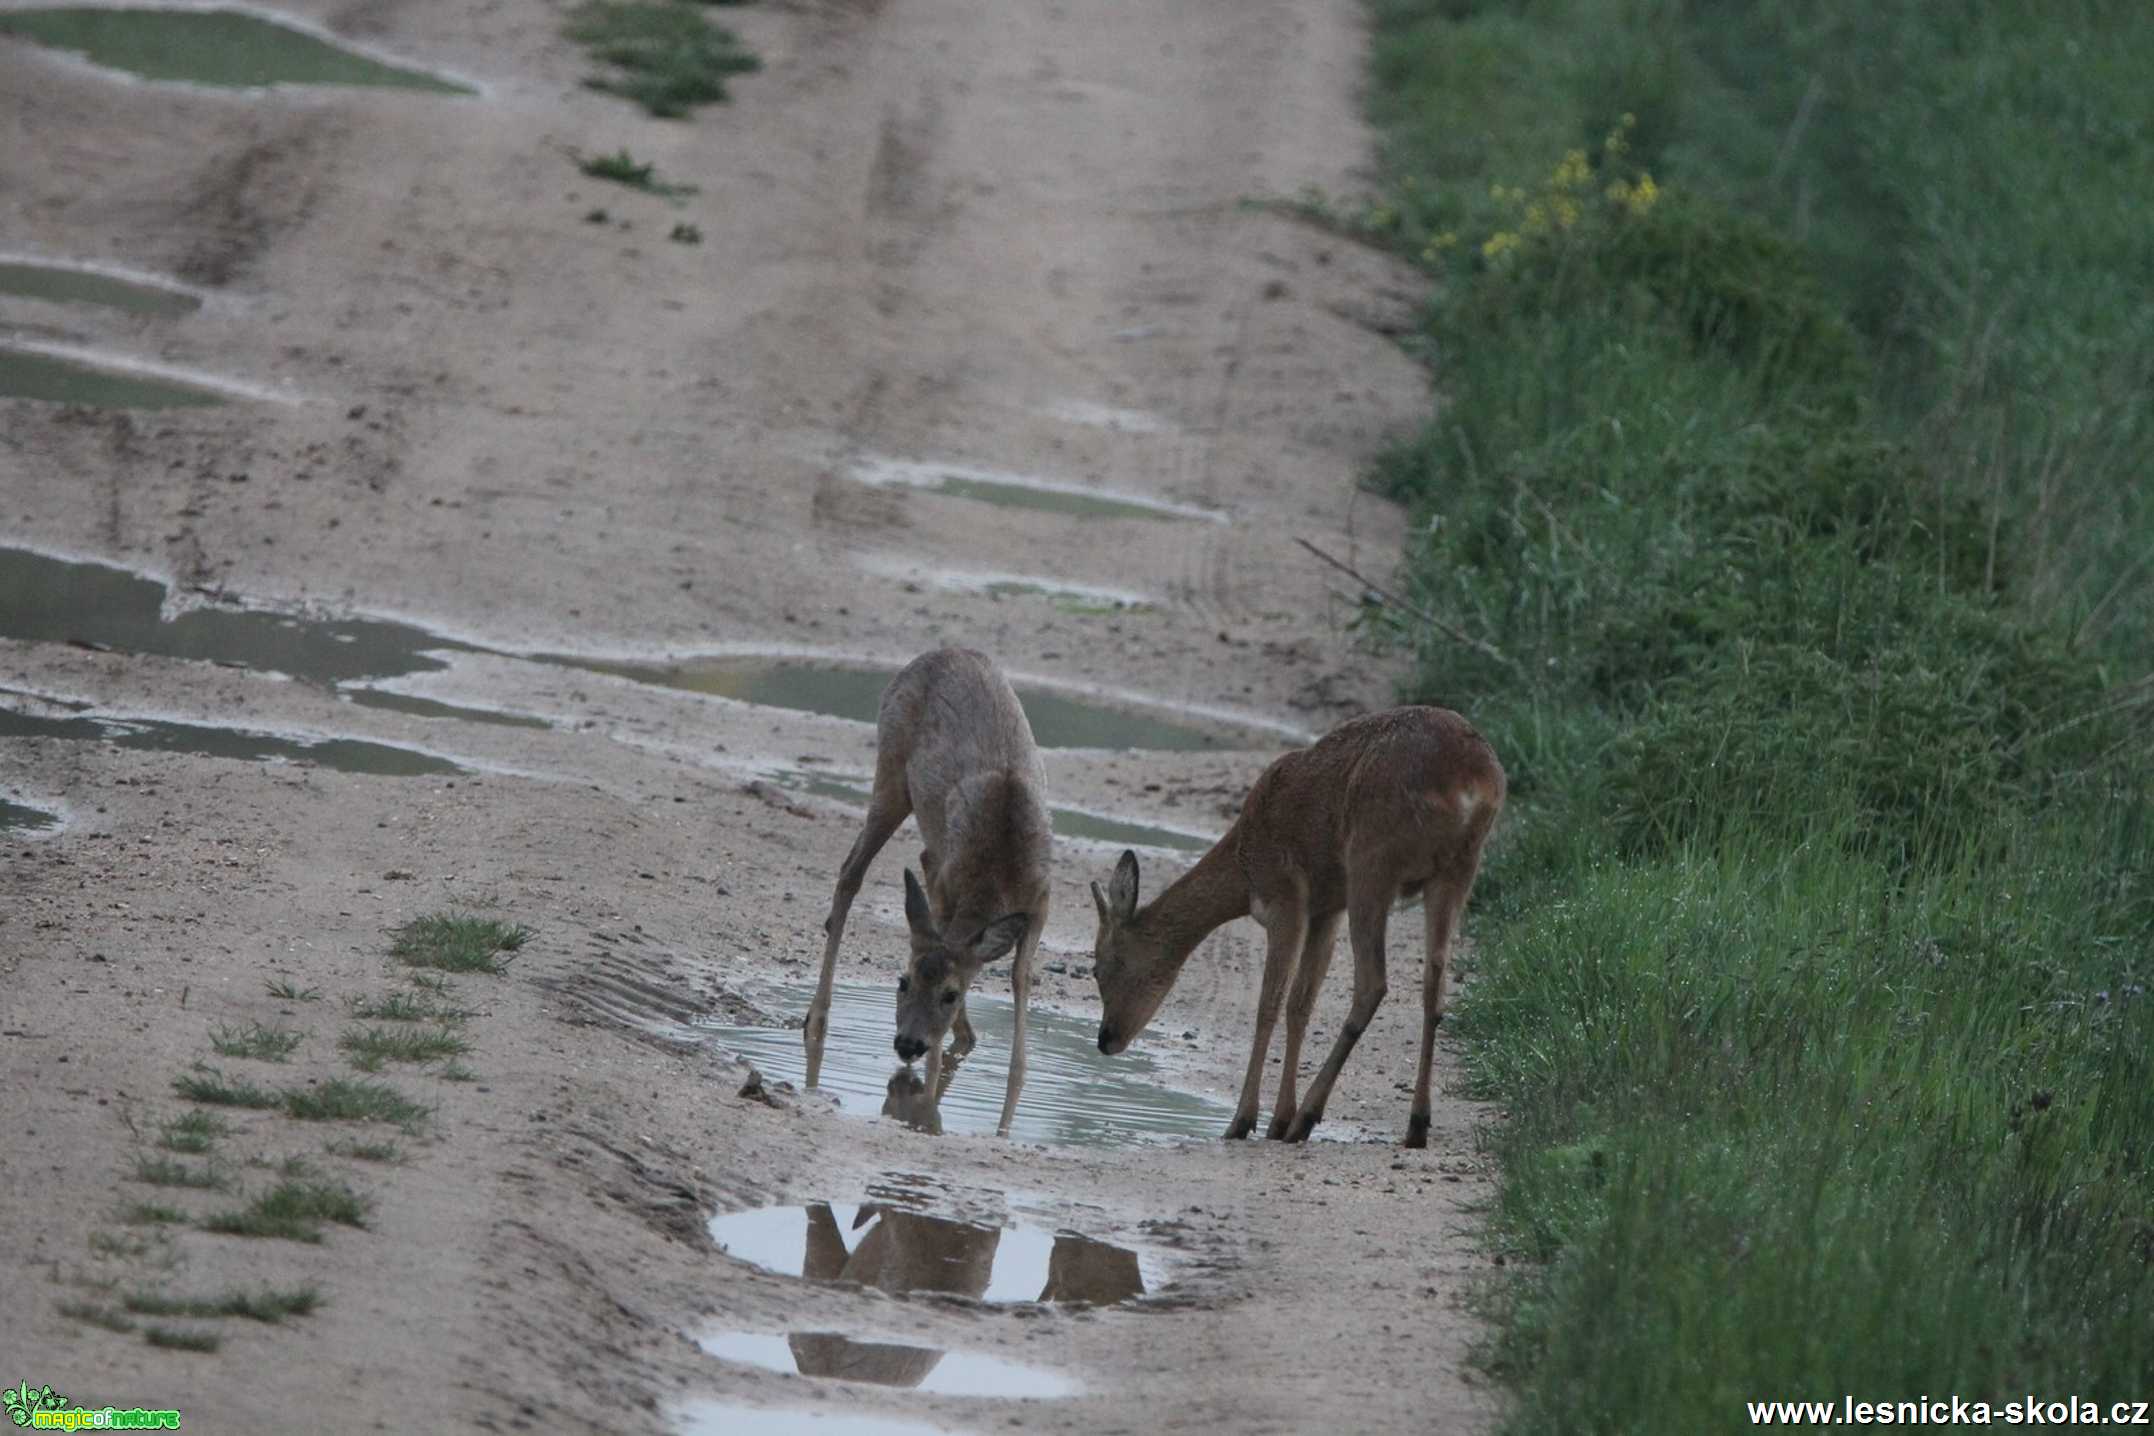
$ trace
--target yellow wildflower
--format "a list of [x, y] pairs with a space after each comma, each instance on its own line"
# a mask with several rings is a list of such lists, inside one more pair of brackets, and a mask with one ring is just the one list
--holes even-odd
[[1482, 246], [1481, 252], [1486, 259], [1497, 260], [1507, 253], [1519, 247], [1521, 240], [1520, 235], [1514, 232], [1500, 231], [1491, 236]]

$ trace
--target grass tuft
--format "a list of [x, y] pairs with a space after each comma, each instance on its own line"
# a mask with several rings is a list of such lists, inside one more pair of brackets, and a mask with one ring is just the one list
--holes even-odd
[[500, 954], [517, 952], [532, 934], [525, 926], [475, 916], [446, 913], [417, 918], [393, 933], [391, 955], [413, 966], [455, 972], [502, 973], [507, 967]]
[[132, 1333], [136, 1328], [135, 1323], [119, 1312], [99, 1304], [77, 1301], [61, 1302], [57, 1308], [58, 1313], [65, 1318], [119, 1333]]
[[193, 1154], [205, 1153], [230, 1130], [221, 1115], [204, 1111], [190, 1111], [163, 1124], [160, 1129], [160, 1145], [171, 1151]]
[[320, 1304], [320, 1292], [312, 1286], [283, 1290], [266, 1287], [253, 1292], [235, 1289], [211, 1298], [184, 1298], [149, 1292], [137, 1292], [124, 1299], [125, 1310], [138, 1315], [206, 1319], [236, 1317], [268, 1324], [280, 1323], [285, 1317], [311, 1314]]
[[346, 1186], [320, 1181], [286, 1181], [262, 1194], [244, 1208], [212, 1215], [202, 1220], [203, 1229], [217, 1234], [293, 1240], [315, 1244], [321, 1240], [321, 1224], [328, 1221], [362, 1229], [366, 1224], [366, 1203]]
[[657, 117], [675, 118], [687, 115], [694, 107], [727, 100], [726, 79], [759, 69], [761, 64], [732, 33], [678, 0], [588, 0], [571, 11], [563, 33], [584, 47], [611, 72], [587, 81], [592, 88], [633, 100]]
[[288, 979], [277, 979], [267, 982], [267, 990], [270, 996], [283, 1000], [296, 1001], [316, 1001], [322, 996], [319, 988], [312, 987], [301, 989]]
[[221, 1056], [283, 1062], [303, 1039], [303, 1034], [293, 1030], [269, 1028], [257, 1023], [246, 1029], [240, 1029], [220, 1026], [211, 1036], [212, 1048]]
[[144, 1337], [148, 1344], [161, 1348], [209, 1353], [217, 1351], [221, 1345], [221, 1336], [212, 1331], [193, 1329], [171, 1328], [153, 1325], [144, 1329]]
[[416, 1130], [430, 1115], [431, 1109], [408, 1098], [388, 1085], [373, 1081], [339, 1078], [327, 1080], [313, 1087], [287, 1089], [282, 1099], [287, 1114], [299, 1120], [381, 1122], [398, 1124], [408, 1132]]
[[349, 1029], [340, 1037], [339, 1046], [363, 1072], [377, 1071], [386, 1062], [421, 1063], [455, 1057], [469, 1050], [469, 1043], [448, 1029], [390, 1028], [377, 1026], [364, 1029]]
[[403, 1162], [403, 1150], [398, 1144], [390, 1141], [362, 1142], [345, 1140], [327, 1143], [324, 1150], [331, 1155], [355, 1160], [391, 1164]]
[[445, 1024], [463, 1023], [472, 1015], [468, 1010], [449, 1007], [425, 997], [408, 993], [393, 993], [383, 997], [368, 999], [354, 999], [348, 1005], [351, 1016], [359, 1020], [408, 1022], [433, 1021]]
[[133, 1180], [155, 1185], [214, 1190], [221, 1190], [228, 1185], [228, 1180], [211, 1166], [196, 1167], [169, 1157], [138, 1157]]
[[195, 1072], [175, 1079], [174, 1087], [177, 1094], [188, 1100], [206, 1104], [252, 1108], [268, 1108], [283, 1105], [284, 1099], [280, 1094], [244, 1082], [234, 1083], [226, 1080], [220, 1070], [198, 1065]]
[[145, 1202], [129, 1204], [121, 1213], [121, 1220], [130, 1225], [170, 1225], [185, 1224], [193, 1219], [185, 1210], [159, 1204]]

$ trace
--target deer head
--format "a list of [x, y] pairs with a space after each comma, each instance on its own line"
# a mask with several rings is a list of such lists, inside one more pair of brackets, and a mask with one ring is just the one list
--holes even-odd
[[[953, 932], [936, 923], [924, 890], [909, 868], [905, 874], [905, 909], [912, 947], [906, 970], [898, 981], [895, 1051], [907, 1063], [942, 1045], [967, 990], [981, 968], [1007, 954], [1023, 936], [1031, 919], [1021, 912], [997, 918], [970, 932]], [[966, 925], [960, 916], [953, 923]]]
[[1121, 1052], [1150, 1023], [1173, 985], [1179, 965], [1165, 942], [1147, 930], [1138, 909], [1139, 876], [1136, 854], [1124, 851], [1104, 893], [1096, 881], [1090, 885], [1099, 921], [1095, 942], [1094, 973], [1103, 1004], [1103, 1018], [1098, 1035], [1099, 1050], [1108, 1056]]

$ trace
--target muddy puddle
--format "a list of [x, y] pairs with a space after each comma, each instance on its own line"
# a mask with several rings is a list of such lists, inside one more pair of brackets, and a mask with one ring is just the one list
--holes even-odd
[[[1219, 1137], [1232, 1114], [1227, 1104], [1169, 1087], [1152, 1059], [1134, 1050], [1106, 1062], [1097, 1049], [1097, 1022], [1035, 1008], [1029, 1013], [1027, 1074], [1011, 1132], [1012, 1139], [1055, 1145], [1119, 1146], [1163, 1139]], [[885, 1115], [923, 1127], [932, 1118], [946, 1134], [993, 1135], [1005, 1094], [1013, 1008], [1009, 999], [984, 990], [991, 981], [1007, 988], [1007, 978], [985, 977], [965, 1001], [978, 1043], [952, 1074], [938, 1107], [924, 1104], [919, 1068], [899, 1065], [894, 1053], [894, 988], [890, 985], [840, 982], [834, 990], [820, 1086], [847, 1113], [866, 1117]], [[702, 1030], [721, 1047], [753, 1062], [766, 1079], [805, 1083], [805, 1053], [799, 1028], [711, 1026]], [[763, 1009], [795, 1016], [806, 1012], [813, 986], [802, 984], [755, 992], [753, 998]]]
[[[1215, 839], [1203, 836], [1069, 808], [1050, 808], [1053, 830], [1058, 837], [1096, 842], [1115, 847], [1142, 847], [1195, 853], [1207, 850]], [[864, 776], [844, 776], [799, 769], [772, 769], [765, 775], [779, 787], [818, 796], [864, 809], [870, 794], [871, 780]]]
[[1109, 1306], [1140, 1297], [1158, 1285], [1157, 1274], [1135, 1248], [996, 1214], [962, 1219], [925, 1210], [920, 1206], [933, 1181], [895, 1173], [858, 1204], [820, 1203], [754, 1209], [712, 1217], [708, 1229], [714, 1242], [730, 1255], [777, 1274], [824, 1282], [854, 1283], [897, 1295], [918, 1292], [961, 1296], [991, 1304], [1044, 1302]]
[[957, 464], [873, 458], [859, 462], [850, 470], [853, 480], [875, 486], [908, 487], [1002, 506], [1041, 510], [1091, 519], [1201, 520], [1225, 523], [1225, 516], [1211, 510], [1076, 484]]
[[0, 399], [22, 399], [120, 409], [161, 409], [214, 406], [226, 403], [229, 396], [207, 389], [145, 374], [98, 367], [60, 356], [0, 346]]
[[0, 738], [49, 738], [110, 743], [125, 749], [172, 752], [249, 761], [305, 762], [345, 773], [380, 776], [414, 776], [463, 773], [468, 770], [451, 760], [416, 749], [355, 739], [294, 737], [239, 728], [167, 720], [80, 714], [54, 715], [31, 713], [0, 706]]
[[1076, 1383], [1054, 1372], [972, 1352], [942, 1350], [894, 1341], [864, 1340], [830, 1332], [804, 1331], [785, 1334], [725, 1332], [698, 1338], [701, 1349], [714, 1357], [781, 1373], [914, 1389], [930, 1395], [1053, 1398], [1075, 1394]]
[[11, 295], [61, 303], [93, 304], [138, 314], [173, 316], [188, 313], [200, 307], [201, 299], [190, 292], [90, 269], [20, 260], [0, 260], [0, 295]]
[[872, 1414], [803, 1410], [775, 1410], [736, 1403], [709, 1400], [686, 1403], [675, 1411], [674, 1428], [685, 1436], [955, 1436], [948, 1428], [930, 1423], [892, 1418]]
[[283, 84], [396, 87], [452, 94], [472, 94], [472, 88], [431, 73], [379, 61], [301, 28], [241, 9], [46, 7], [0, 11], [0, 35], [11, 35], [83, 57], [93, 64], [150, 80], [186, 82], [220, 88], [252, 88]]
[[60, 821], [58, 815], [40, 808], [0, 798], [0, 834], [19, 835], [50, 831], [58, 826]]
[[209, 604], [168, 613], [168, 588], [158, 581], [107, 565], [60, 559], [22, 549], [0, 548], [0, 637], [200, 661], [275, 673], [330, 687], [355, 704], [429, 717], [537, 728], [550, 727], [542, 718], [460, 706], [358, 684], [364, 681], [446, 669], [446, 661], [430, 654], [478, 650], [411, 625], [377, 620], [316, 618]]
[[[815, 713], [871, 724], [876, 721], [882, 691], [895, 670], [763, 656], [726, 656], [667, 663], [628, 663], [560, 658], [546, 659], [615, 676], [770, 707]], [[1261, 748], [1277, 745], [1278, 737], [1224, 725], [1202, 727], [1098, 704], [1039, 687], [1018, 684], [1018, 693], [1038, 744], [1045, 748], [1141, 749], [1179, 751]]]

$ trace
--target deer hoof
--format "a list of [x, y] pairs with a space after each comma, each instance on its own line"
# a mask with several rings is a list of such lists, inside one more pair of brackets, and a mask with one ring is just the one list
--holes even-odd
[[1246, 1118], [1238, 1116], [1230, 1123], [1224, 1134], [1224, 1139], [1230, 1141], [1238, 1141], [1247, 1138], [1255, 1126], [1255, 1118], [1251, 1116]]
[[1424, 1112], [1410, 1115], [1408, 1130], [1402, 1145], [1410, 1149], [1420, 1149], [1427, 1147], [1427, 1138], [1430, 1125], [1430, 1116]]
[[1295, 1114], [1290, 1112], [1274, 1116], [1267, 1129], [1267, 1139], [1276, 1141], [1286, 1139]]
[[1285, 1139], [1291, 1143], [1299, 1143], [1307, 1141], [1321, 1114], [1305, 1111], [1297, 1117]]

